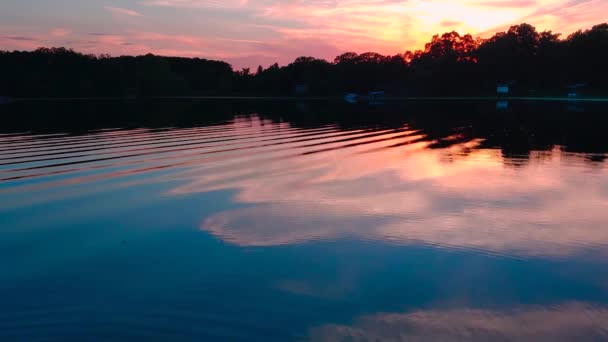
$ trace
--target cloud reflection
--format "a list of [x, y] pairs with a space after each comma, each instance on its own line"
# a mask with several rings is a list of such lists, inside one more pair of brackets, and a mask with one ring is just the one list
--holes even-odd
[[361, 317], [352, 326], [338, 325], [327, 325], [310, 330], [310, 339], [316, 341], [523, 341], [573, 341], [577, 340], [596, 341], [608, 339], [608, 309], [578, 302], [570, 302], [554, 307], [544, 307], [528, 306], [506, 311], [473, 309], [433, 310], [423, 310], [400, 314], [379, 314]]
[[608, 242], [608, 230], [602, 228], [608, 219], [606, 187], [608, 183], [603, 167], [590, 169], [584, 165], [585, 155], [566, 153], [557, 148], [551, 151], [531, 153], [528, 163], [516, 168], [511, 168], [499, 150], [479, 148], [481, 141], [474, 140], [456, 143], [446, 148], [428, 149], [434, 141], [420, 141], [419, 135], [413, 142], [411, 135], [393, 140], [376, 139], [365, 144], [352, 144], [317, 154], [307, 154], [308, 147], [293, 150], [304, 152], [293, 156], [260, 153], [246, 157], [244, 164], [233, 163], [192, 171], [182, 177], [189, 179], [188, 183], [173, 190], [174, 194], [237, 189], [236, 201], [248, 206], [222, 212], [205, 219], [201, 228], [231, 243], [243, 246], [270, 246], [347, 238], [382, 241], [401, 244], [425, 244], [447, 248], [478, 250], [488, 253], [524, 257], [538, 256], [563, 257], [585, 252], [601, 253]]

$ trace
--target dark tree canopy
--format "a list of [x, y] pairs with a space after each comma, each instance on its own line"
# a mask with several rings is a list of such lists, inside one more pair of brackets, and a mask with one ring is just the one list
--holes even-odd
[[494, 95], [496, 83], [508, 83], [514, 95], [565, 95], [568, 87], [574, 84], [584, 87], [589, 95], [604, 95], [608, 93], [608, 24], [597, 25], [587, 30], [574, 32], [563, 40], [560, 34], [549, 31], [538, 32], [536, 28], [528, 24], [519, 24], [486, 39], [475, 38], [469, 34], [462, 35], [454, 31], [434, 36], [422, 51], [410, 51], [392, 56], [369, 52], [362, 53], [346, 52], [336, 57], [332, 62], [307, 56], [299, 57], [283, 68], [276, 63], [266, 68], [259, 66], [255, 72], [248, 68], [236, 71], [227, 63], [196, 58], [163, 57], [151, 55], [132, 57], [126, 56], [118, 57], [86, 55], [63, 48], [43, 48], [30, 52], [0, 52], [0, 96], [27, 97], [106, 96], [241, 95], [287, 96], [339, 95], [348, 92], [363, 92], [382, 90], [394, 95]]

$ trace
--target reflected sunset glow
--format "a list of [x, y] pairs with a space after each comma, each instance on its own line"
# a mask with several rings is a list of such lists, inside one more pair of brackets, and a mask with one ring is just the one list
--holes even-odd
[[[231, 243], [244, 246], [270, 246], [349, 237], [403, 244], [425, 244], [453, 248], [465, 248], [518, 257], [529, 256], [561, 257], [593, 250], [608, 244], [608, 231], [596, 228], [606, 221], [606, 193], [603, 187], [608, 185], [603, 165], [590, 169], [584, 164], [585, 155], [566, 152], [558, 147], [548, 151], [532, 151], [523, 164], [506, 156], [499, 150], [484, 147], [484, 139], [455, 134], [433, 139], [420, 130], [406, 125], [399, 129], [371, 131], [357, 130], [338, 133], [327, 127], [314, 133], [314, 139], [283, 124], [264, 123], [255, 117], [246, 120], [236, 120], [228, 129], [238, 135], [242, 129], [244, 135], [282, 130], [287, 136], [278, 140], [255, 145], [255, 154], [229, 150], [219, 150], [208, 157], [195, 154], [174, 154], [171, 158], [195, 157], [187, 170], [170, 174], [166, 180], [179, 180], [185, 183], [168, 191], [170, 196], [235, 189], [235, 201], [246, 206], [221, 212], [204, 219], [201, 228]], [[216, 153], [226, 156], [218, 159]]]

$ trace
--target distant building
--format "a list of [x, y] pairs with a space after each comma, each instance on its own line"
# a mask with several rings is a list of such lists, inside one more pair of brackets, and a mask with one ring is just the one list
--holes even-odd
[[497, 94], [500, 95], [505, 95], [509, 94], [510, 89], [508, 84], [504, 84], [500, 83], [502, 84], [497, 84], [496, 89]]
[[583, 92], [587, 85], [584, 83], [578, 83], [576, 84], [572, 84], [567, 86], [567, 96], [569, 99], [573, 99], [577, 98], [582, 95]]
[[0, 104], [4, 104], [9, 102], [11, 100], [8, 97], [0, 96]]
[[360, 95], [356, 93], [348, 93], [344, 96], [344, 100], [349, 103], [357, 103], [360, 101], [366, 101], [372, 105], [380, 105], [384, 104], [384, 91], [373, 91], [368, 93], [368, 95], [364, 96]]

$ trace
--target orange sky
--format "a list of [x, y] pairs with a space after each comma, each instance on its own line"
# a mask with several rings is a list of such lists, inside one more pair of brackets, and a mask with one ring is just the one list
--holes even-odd
[[577, 29], [586, 28], [605, 21], [608, 10], [608, 0], [476, 0], [464, 1], [440, 0], [167, 0], [83, 0], [76, 3], [70, 0], [59, 0], [43, 3], [33, 0], [3, 0], [0, 6], [0, 49], [31, 49], [41, 46], [66, 46], [89, 53], [136, 54], [151, 52], [164, 55], [196, 56], [229, 61], [236, 67], [268, 65], [275, 61], [283, 65], [304, 54], [331, 60], [336, 55], [345, 51], [365, 52], [374, 51], [386, 54], [394, 54], [421, 48], [433, 34], [454, 30], [481, 36], [487, 36], [512, 24], [528, 22], [542, 29], [550, 29], [567, 34]]

